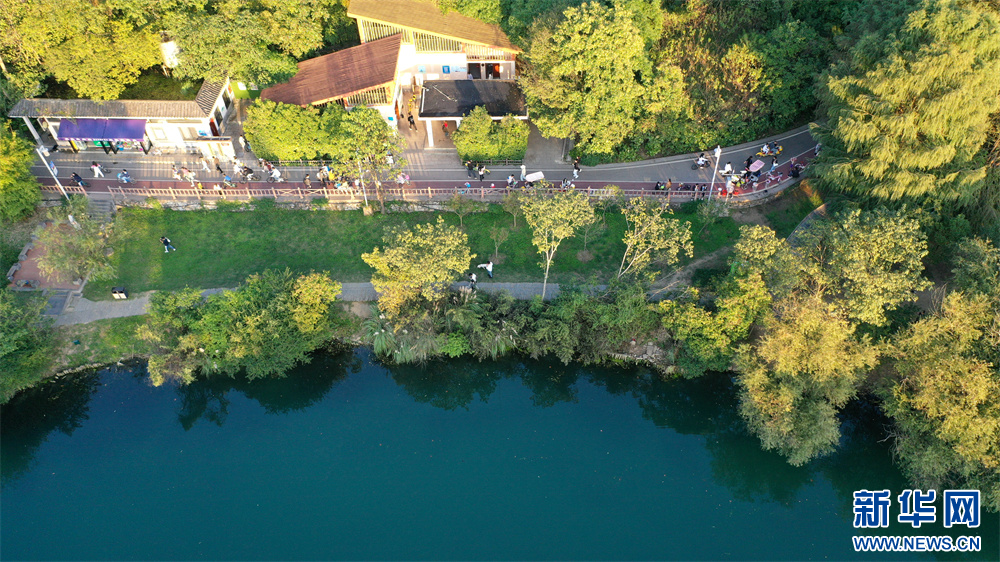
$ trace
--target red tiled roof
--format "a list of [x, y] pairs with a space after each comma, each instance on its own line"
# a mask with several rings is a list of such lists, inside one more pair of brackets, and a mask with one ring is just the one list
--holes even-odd
[[394, 80], [401, 41], [399, 34], [300, 62], [295, 76], [287, 82], [266, 88], [261, 93], [261, 98], [283, 103], [297, 105], [317, 104], [345, 97], [390, 82]]

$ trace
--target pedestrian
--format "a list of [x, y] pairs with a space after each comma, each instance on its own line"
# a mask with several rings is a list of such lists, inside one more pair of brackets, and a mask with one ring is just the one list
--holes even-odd
[[220, 165], [220, 161], [219, 161], [218, 157], [213, 157], [213, 160], [215, 168], [219, 173], [219, 174], [224, 176], [225, 174]]
[[510, 188], [515, 187], [513, 186], [517, 183], [513, 174], [510, 174], [507, 179], [507, 187]]
[[399, 187], [403, 187], [403, 186], [405, 182], [402, 173], [399, 173], [396, 178], [396, 182]]
[[770, 167], [769, 173], [773, 173], [777, 170], [778, 166], [776, 157], [773, 157], [772, 162], [771, 169]]
[[748, 170], [750, 169], [753, 160], [753, 156], [750, 156], [746, 159], [745, 164], [745, 169]]
[[576, 157], [574, 160], [573, 165], [573, 175], [574, 179], [578, 179], [578, 175], [580, 171], [579, 158], [580, 157]]
[[233, 165], [233, 175], [237, 175], [241, 172], [243, 167], [242, 164], [239, 159], [234, 159], [232, 163]]
[[242, 150], [245, 151], [247, 150], [247, 145], [245, 137], [242, 133], [238, 137], [238, 141], [240, 145]]
[[249, 140], [244, 139], [245, 147], [246, 152], [251, 153], [252, 153], [252, 150], [251, 145]]
[[522, 164], [520, 167], [521, 172], [520, 173], [520, 181], [524, 182], [525, 180], [526, 182], [526, 165]]
[[415, 121], [412, 113], [410, 114], [409, 114], [407, 119], [408, 121], [410, 130], [416, 131]]
[[480, 264], [476, 267], [485, 269], [488, 274], [489, 278], [493, 279], [493, 265], [494, 265], [492, 261], [488, 261], [488, 262], [484, 264]]
[[207, 161], [203, 155], [199, 160], [204, 171], [209, 172], [212, 170], [209, 166]]
[[304, 178], [303, 182], [306, 188], [310, 188], [311, 186], [311, 182], [310, 175], [306, 174]]
[[100, 177], [104, 177], [104, 172], [100, 164], [93, 160], [91, 167], [95, 178]]
[[470, 178], [474, 178], [475, 166], [471, 160], [468, 160], [465, 162], [465, 166], [467, 170], [467, 176]]
[[181, 176], [175, 164], [171, 164], [171, 173], [175, 181], [179, 181], [181, 180]]
[[478, 167], [478, 171], [479, 181], [483, 181], [485, 177], [486, 170], [486, 166], [485, 165], [481, 165]]
[[273, 167], [270, 174], [271, 180], [275, 182], [280, 182], [281, 180], [281, 174], [280, 170], [276, 167]]
[[161, 243], [164, 245], [164, 249], [165, 253], [169, 253], [170, 250], [176, 251], [176, 249], [171, 243], [170, 239], [163, 235], [160, 239]]
[[387, 153], [386, 158], [387, 163], [390, 167], [394, 165], [394, 158], [392, 154], [391, 153]]
[[328, 174], [321, 168], [320, 171], [317, 172], [317, 176], [320, 181], [322, 186], [325, 188], [327, 187]]
[[470, 288], [474, 290], [476, 289], [477, 279], [476, 273], [470, 272], [469, 275], [470, 284]]
[[727, 162], [723, 170], [723, 175], [727, 175], [732, 174], [733, 170], [731, 162]]

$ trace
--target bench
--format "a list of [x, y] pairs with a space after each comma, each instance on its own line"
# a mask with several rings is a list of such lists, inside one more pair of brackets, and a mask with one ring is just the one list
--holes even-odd
[[33, 243], [29, 243], [25, 245], [25, 246], [18, 256], [18, 261], [26, 261], [29, 250], [33, 249], [34, 247]]
[[14, 280], [14, 276], [17, 271], [21, 269], [21, 263], [16, 263], [12, 266], [8, 272], [7, 277], [8, 281], [13, 282]]

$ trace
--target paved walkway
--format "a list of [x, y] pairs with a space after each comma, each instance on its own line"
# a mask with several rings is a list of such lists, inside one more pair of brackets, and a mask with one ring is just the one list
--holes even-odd
[[[130, 296], [127, 300], [93, 301], [81, 297], [71, 300], [56, 318], [55, 325], [60, 326], [89, 323], [98, 320], [142, 315], [147, 313], [150, 298], [154, 290]], [[542, 283], [494, 283], [487, 281], [479, 281], [477, 290], [484, 293], [498, 293], [505, 290], [511, 293], [516, 299], [527, 300], [541, 294]], [[368, 302], [377, 300], [377, 294], [371, 283], [342, 283], [342, 292], [338, 300], [346, 302]], [[559, 284], [549, 284], [546, 293], [546, 300], [550, 300], [559, 295]], [[231, 289], [223, 288], [215, 288], [202, 291], [203, 297]], [[468, 281], [452, 284], [452, 289], [469, 286]]]
[[[56, 165], [60, 181], [69, 186], [68, 176], [77, 171], [91, 186], [88, 191], [107, 193], [111, 187], [120, 186], [114, 176], [122, 169], [128, 169], [134, 181], [129, 187], [191, 188], [189, 182], [172, 180], [171, 165], [189, 168], [206, 188], [221, 181], [221, 177], [214, 169], [207, 173], [200, 165], [197, 155], [124, 153], [107, 155], [102, 151], [88, 151], [77, 154], [59, 151], [50, 155], [50, 161]], [[583, 167], [576, 182], [578, 187], [599, 187], [611, 183], [630, 188], [652, 189], [654, 182], [672, 180], [674, 184], [711, 184], [715, 165], [699, 169], [693, 166], [696, 153], [642, 161]], [[469, 181], [474, 188], [504, 185], [508, 175], [520, 176], [520, 168], [508, 166], [495, 166], [483, 182], [469, 179], [454, 149], [408, 149], [404, 155], [408, 162], [407, 170], [414, 190], [430, 187], [455, 187]], [[720, 171], [729, 161], [735, 170], [742, 170], [746, 158], [754, 156], [765, 142], [775, 141], [785, 148], [777, 160], [785, 173], [790, 157], [808, 153], [815, 145], [806, 125], [785, 133], [723, 149], [719, 164]], [[564, 160], [566, 143], [558, 139], [544, 139], [533, 130], [526, 159], [529, 173], [542, 171], [547, 179], [556, 183], [565, 178], [572, 178], [572, 165]], [[316, 167], [282, 166], [283, 177], [290, 181], [281, 187], [299, 187], [307, 172], [315, 178]], [[39, 159], [31, 170], [46, 185], [54, 184], [50, 174]], [[108, 176], [102, 179], [94, 179], [89, 167], [92, 160], [102, 162], [108, 169]], [[253, 154], [243, 151], [237, 146], [237, 157], [256, 168], [256, 159]], [[261, 181], [248, 184], [253, 188], [267, 188], [276, 185]], [[222, 168], [232, 176], [233, 165], [223, 163]], [[714, 147], [705, 147], [705, 154], [711, 158]], [[762, 157], [768, 168], [771, 160]], [[247, 184], [239, 183], [241, 190]]]

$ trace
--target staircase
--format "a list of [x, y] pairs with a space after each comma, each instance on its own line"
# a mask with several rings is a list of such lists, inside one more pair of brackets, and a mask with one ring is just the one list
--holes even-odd
[[90, 216], [95, 220], [102, 223], [108, 223], [112, 221], [115, 210], [115, 207], [112, 201], [105, 199], [100, 199], [91, 197], [89, 201], [88, 210]]

